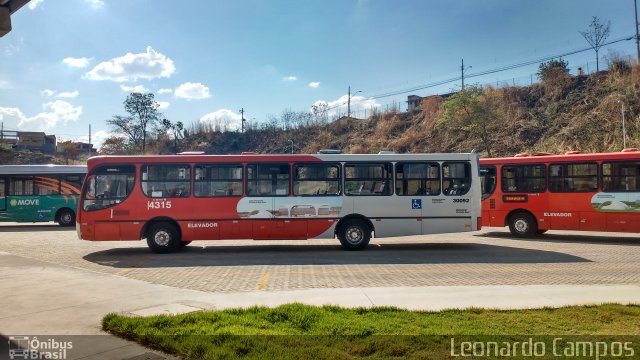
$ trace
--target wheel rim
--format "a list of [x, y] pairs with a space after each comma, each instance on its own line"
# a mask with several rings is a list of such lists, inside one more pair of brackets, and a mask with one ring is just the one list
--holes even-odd
[[526, 233], [529, 229], [529, 224], [525, 219], [519, 218], [515, 220], [514, 225], [515, 230], [519, 233]]
[[169, 243], [171, 239], [171, 235], [165, 230], [159, 230], [161, 231], [157, 231], [154, 235], [154, 243], [158, 245], [159, 246], [164, 247], [168, 246]]
[[357, 244], [361, 242], [364, 238], [364, 234], [363, 230], [359, 227], [354, 227], [347, 228], [346, 235], [346, 239], [349, 243], [353, 244]]
[[68, 224], [72, 222], [72, 215], [69, 213], [64, 213], [61, 217], [61, 222], [64, 224]]

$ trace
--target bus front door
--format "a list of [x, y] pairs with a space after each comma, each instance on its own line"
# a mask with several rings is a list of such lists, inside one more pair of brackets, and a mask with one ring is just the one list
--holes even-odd
[[0, 211], [6, 211], [6, 203], [5, 180], [4, 178], [0, 178]]

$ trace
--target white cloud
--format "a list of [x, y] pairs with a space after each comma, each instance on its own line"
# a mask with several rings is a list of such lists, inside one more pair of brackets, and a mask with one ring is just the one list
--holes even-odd
[[78, 96], [79, 96], [79, 92], [76, 90], [72, 92], [61, 92], [55, 97], [62, 98], [74, 98]]
[[242, 118], [240, 114], [227, 109], [221, 109], [207, 114], [206, 114], [199, 119], [200, 123], [206, 126], [210, 126], [215, 129], [231, 131], [235, 131], [241, 128]]
[[176, 70], [172, 59], [155, 51], [150, 45], [144, 53], [133, 54], [129, 53], [98, 64], [91, 70], [85, 74], [86, 78], [92, 80], [108, 80], [118, 82], [134, 82], [140, 79], [144, 79], [148, 80], [158, 78], [169, 78]]
[[[354, 117], [364, 117], [365, 113], [371, 113], [372, 109], [382, 106], [373, 99], [362, 97], [364, 96], [351, 96], [351, 115]], [[346, 94], [337, 99], [329, 102], [322, 100], [316, 101], [314, 105], [326, 104], [328, 110], [327, 114], [330, 119], [336, 117], [346, 115], [347, 111], [348, 95]]]
[[167, 109], [170, 105], [170, 103], [165, 101], [161, 101], [157, 102], [159, 106], [158, 105], [158, 109], [162, 110]]
[[6, 90], [7, 89], [11, 89], [12, 87], [11, 83], [8, 81], [0, 79], [0, 89]]
[[9, 123], [13, 122], [17, 123], [17, 127], [21, 130], [36, 130], [43, 131], [52, 128], [61, 124], [66, 125], [67, 123], [77, 121], [82, 113], [82, 106], [76, 107], [65, 101], [60, 100], [55, 101], [43, 104], [43, 112], [39, 113], [32, 117], [27, 117], [19, 108], [14, 108], [0, 107], [0, 119]]
[[288, 77], [284, 77], [283, 80], [286, 81], [296, 81], [297, 79], [297, 77], [293, 76], [286, 76]]
[[162, 88], [158, 90], [158, 94], [173, 93], [173, 90], [169, 88]]
[[56, 93], [52, 90], [48, 89], [45, 89], [41, 91], [41, 95], [49, 97], [53, 96]]
[[141, 94], [149, 92], [149, 90], [142, 85], [131, 86], [121, 85], [120, 86], [121, 90], [125, 91], [123, 92], [134, 93], [139, 93]]
[[320, 82], [310, 82], [308, 85], [309, 87], [314, 88], [318, 88], [320, 86]]
[[179, 98], [190, 99], [202, 99], [211, 97], [210, 93], [209, 88], [200, 83], [195, 83], [187, 82], [182, 84], [175, 89], [174, 95]]
[[33, 0], [28, 4], [28, 8], [31, 10], [35, 10], [44, 0]]
[[68, 57], [64, 59], [63, 58], [62, 62], [67, 65], [71, 67], [78, 68], [84, 68], [88, 66], [91, 59], [84, 57], [78, 58]]
[[100, 9], [104, 7], [104, 0], [85, 0], [85, 2], [93, 8], [96, 9]]

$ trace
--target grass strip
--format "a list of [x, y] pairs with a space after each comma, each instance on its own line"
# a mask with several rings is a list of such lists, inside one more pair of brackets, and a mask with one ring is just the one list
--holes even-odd
[[130, 317], [111, 313], [102, 318], [102, 326], [105, 331], [187, 359], [256, 358], [304, 359], [363, 358], [377, 359], [398, 358], [439, 358], [450, 353], [452, 336], [487, 341], [526, 341], [531, 336], [541, 337], [550, 347], [555, 336], [581, 336], [583, 340], [595, 335], [600, 339], [622, 335], [640, 335], [640, 306], [606, 305], [505, 311], [477, 309], [440, 311], [436, 312], [404, 310], [390, 307], [362, 308], [351, 309], [332, 306], [311, 306], [295, 303], [272, 308], [260, 307], [197, 312], [171, 316]]

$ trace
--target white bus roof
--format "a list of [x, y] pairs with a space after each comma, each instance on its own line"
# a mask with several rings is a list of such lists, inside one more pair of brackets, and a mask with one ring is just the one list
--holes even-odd
[[86, 173], [88, 168], [84, 165], [0, 165], [0, 175], [25, 175], [48, 174], [71, 174]]

